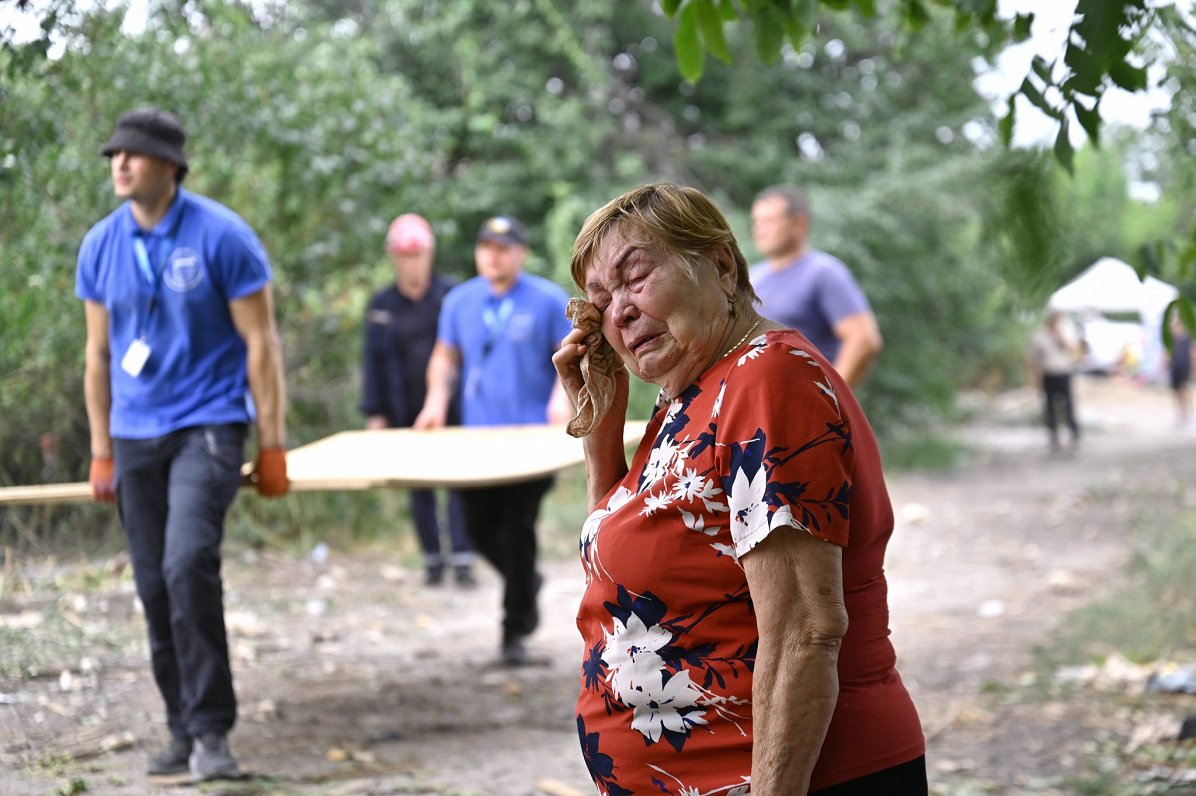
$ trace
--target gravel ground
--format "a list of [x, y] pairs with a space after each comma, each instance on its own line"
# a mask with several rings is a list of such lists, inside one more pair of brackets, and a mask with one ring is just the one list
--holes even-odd
[[[989, 402], [962, 434], [976, 452], [967, 465], [950, 473], [892, 473], [889, 483], [899, 523], [888, 557], [894, 635], [903, 675], [916, 699], [929, 740], [929, 762], [936, 794], [1051, 792], [1061, 776], [1090, 764], [1092, 734], [1110, 718], [1075, 701], [992, 700], [994, 684], [1014, 691], [1027, 680], [1033, 646], [1044, 644], [1065, 613], [1116, 588], [1130, 551], [1124, 536], [1148, 499], [1162, 518], [1196, 509], [1196, 467], [1196, 430], [1175, 428], [1168, 393], [1109, 379], [1079, 384], [1083, 443], [1077, 451], [1048, 456], [1044, 431], [1033, 425], [1037, 398], [1022, 392]], [[540, 664], [515, 671], [496, 666], [498, 581], [484, 570], [476, 590], [424, 589], [417, 573], [374, 554], [332, 555], [322, 563], [235, 551], [226, 562], [227, 611], [242, 714], [231, 743], [251, 779], [202, 787], [204, 794], [487, 794], [565, 796], [594, 793], [578, 752], [573, 710], [581, 645], [572, 623], [582, 584], [581, 568], [573, 559], [546, 561], [542, 628], [532, 640]], [[142, 627], [126, 566], [119, 559], [68, 565], [10, 562], [0, 594], [0, 794], [147, 794], [177, 791], [181, 784], [146, 781], [144, 753], [161, 740], [160, 708], [147, 663]], [[1164, 735], [1191, 705], [1176, 700], [1156, 722]], [[13, 678], [17, 661], [38, 675]]]

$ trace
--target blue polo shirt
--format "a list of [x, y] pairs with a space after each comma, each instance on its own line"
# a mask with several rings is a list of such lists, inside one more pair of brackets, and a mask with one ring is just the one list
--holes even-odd
[[832, 363], [837, 356], [842, 343], [834, 332], [834, 326], [846, 317], [871, 310], [867, 298], [845, 264], [837, 258], [825, 252], [811, 249], [805, 255], [781, 270], [773, 270], [767, 261], [754, 265], [750, 271], [751, 284], [760, 298], [760, 314], [802, 333]]
[[460, 388], [463, 426], [545, 423], [547, 406], [556, 377], [551, 357], [572, 327], [564, 313], [568, 296], [563, 289], [546, 279], [526, 273], [520, 275], [511, 290], [501, 296], [494, 295], [488, 282], [478, 275], [450, 291], [442, 305], [437, 339], [457, 349], [461, 356]]
[[[212, 200], [180, 189], [166, 216], [151, 230], [141, 231], [127, 202], [91, 228], [84, 238], [78, 256], [76, 296], [102, 304], [108, 312], [112, 404], [109, 433], [116, 438], [149, 439], [186, 427], [251, 421], [255, 415], [248, 389], [246, 346], [233, 325], [228, 302], [256, 293], [269, 283], [272, 274], [264, 248], [250, 227], [234, 212]], [[127, 351], [140, 338], [151, 351], [138, 375], [131, 375], [120, 365]], [[139, 264], [134, 240], [143, 240], [153, 283]]]

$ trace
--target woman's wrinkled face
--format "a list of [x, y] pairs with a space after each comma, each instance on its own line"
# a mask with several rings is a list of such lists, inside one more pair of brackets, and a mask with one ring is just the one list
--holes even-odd
[[617, 226], [603, 238], [586, 273], [585, 290], [588, 298], [602, 314], [602, 332], [634, 375], [659, 386], [672, 398], [692, 382], [722, 353], [719, 349], [727, 328], [728, 302], [715, 265], [705, 260], [696, 266], [696, 282], [676, 260], [627, 242]]

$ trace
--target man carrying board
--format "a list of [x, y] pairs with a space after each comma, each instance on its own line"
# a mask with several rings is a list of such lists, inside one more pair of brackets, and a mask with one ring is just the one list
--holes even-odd
[[[440, 315], [437, 339], [428, 367], [426, 402], [413, 427], [420, 429], [444, 427], [451, 398], [460, 389], [463, 426], [564, 423], [573, 415], [572, 407], [558, 380], [550, 358], [572, 326], [565, 316], [566, 293], [554, 283], [522, 271], [529, 251], [523, 224], [510, 216], [496, 216], [482, 224], [474, 250], [478, 275], [447, 294]], [[509, 485], [461, 491], [466, 524], [474, 549], [492, 564], [504, 581], [501, 661], [509, 666], [528, 663], [526, 640], [539, 623], [537, 595], [543, 579], [536, 570], [537, 547], [535, 526], [541, 502], [552, 483], [551, 476]]]
[[151, 776], [190, 772], [194, 782], [241, 775], [226, 741], [237, 715], [224, 618], [220, 548], [226, 511], [239, 487], [248, 423], [256, 422], [258, 450], [255, 473], [258, 493], [271, 498], [288, 492], [284, 443], [284, 386], [280, 348], [274, 321], [270, 268], [265, 251], [251, 228], [230, 209], [180, 187], [189, 167], [184, 154], [185, 132], [175, 115], [147, 107], [124, 114], [101, 153], [108, 157], [115, 194], [125, 202], [88, 231], [79, 250], [76, 295], [84, 301], [86, 322], [85, 393], [91, 440], [90, 484], [95, 500], [117, 503], [128, 542], [138, 594], [145, 610], [154, 677], [165, 704], [171, 743], [148, 762]]

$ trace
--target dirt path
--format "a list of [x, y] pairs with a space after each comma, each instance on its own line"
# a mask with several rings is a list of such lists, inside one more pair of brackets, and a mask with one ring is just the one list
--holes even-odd
[[[487, 574], [477, 591], [423, 589], [415, 573], [374, 557], [331, 557], [324, 565], [249, 554], [227, 561], [227, 607], [242, 714], [232, 746], [254, 779], [203, 791], [246, 794], [593, 794], [577, 748], [573, 706], [581, 648], [572, 620], [582, 585], [580, 567], [571, 559], [545, 563], [544, 620], [533, 645], [545, 664], [517, 671], [495, 667], [497, 582]], [[981, 452], [967, 468], [949, 475], [901, 475], [889, 479], [899, 525], [888, 559], [895, 637], [904, 676], [915, 696], [930, 740], [929, 758], [937, 793], [963, 793], [952, 783], [986, 781], [1005, 794], [1064, 766], [1073, 745], [1078, 759], [1086, 737], [1069, 705], [992, 712], [984, 694], [987, 682], [1017, 683], [1034, 645], [1044, 643], [1063, 613], [1115, 587], [1129, 548], [1122, 537], [1136, 510], [1135, 496], [1196, 482], [1196, 431], [1175, 432], [1167, 394], [1110, 382], [1085, 382], [1079, 400], [1087, 437], [1075, 455], [1047, 457], [1042, 430], [1029, 426], [1033, 396], [1014, 396], [966, 432]], [[16, 681], [0, 677], [0, 796], [53, 793], [133, 794], [177, 791], [178, 786], [151, 786], [143, 775], [145, 747], [160, 738], [159, 703], [150, 679], [129, 577], [108, 562], [93, 568], [13, 571], [0, 608], [0, 664], [32, 654], [44, 676]], [[40, 645], [33, 652], [10, 645], [33, 638]]]

